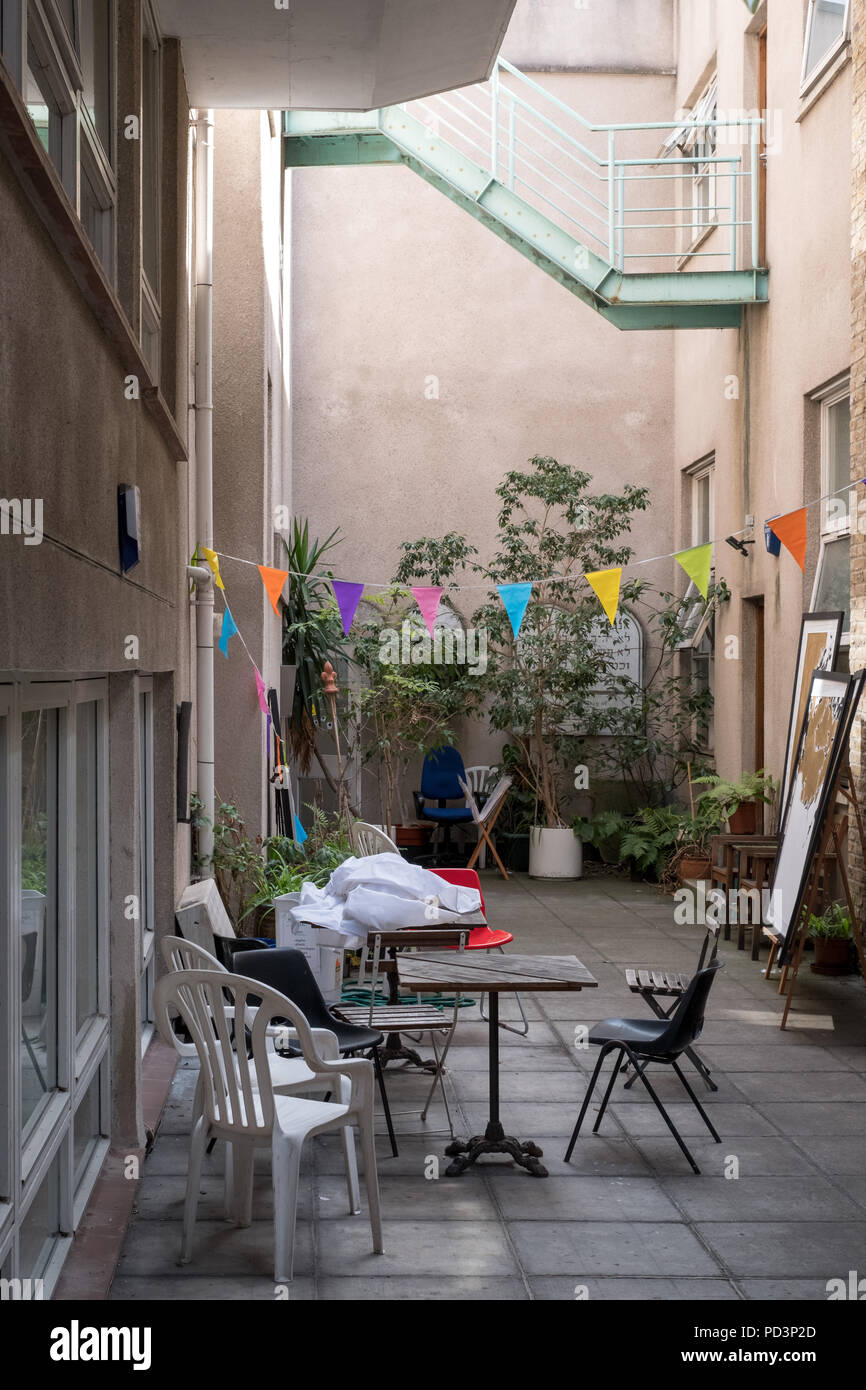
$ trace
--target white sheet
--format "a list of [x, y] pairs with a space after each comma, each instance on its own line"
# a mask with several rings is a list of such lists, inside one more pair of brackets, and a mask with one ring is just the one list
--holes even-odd
[[328, 928], [348, 938], [365, 937], [370, 930], [392, 931], [426, 924], [444, 926], [481, 909], [481, 897], [477, 890], [451, 884], [427, 870], [409, 863], [398, 854], [388, 853], [348, 859], [334, 872], [325, 888], [320, 889], [309, 883], [304, 883], [298, 904], [289, 910], [295, 919]]

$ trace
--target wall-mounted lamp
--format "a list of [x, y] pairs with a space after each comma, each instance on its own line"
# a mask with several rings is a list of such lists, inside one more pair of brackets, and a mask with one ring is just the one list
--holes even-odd
[[749, 540], [743, 541], [738, 537], [733, 535], [725, 538], [726, 543], [745, 557], [749, 556], [748, 546], [755, 544], [754, 540]]

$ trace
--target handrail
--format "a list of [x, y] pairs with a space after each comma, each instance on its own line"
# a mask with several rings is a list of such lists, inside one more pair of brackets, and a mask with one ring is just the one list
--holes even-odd
[[[758, 150], [763, 118], [742, 112], [650, 122], [591, 122], [506, 60], [499, 57], [488, 82], [407, 103], [405, 110], [420, 112], [423, 125], [445, 128], [447, 139], [487, 175], [548, 219], [553, 219], [581, 243], [588, 239], [614, 268], [624, 269], [626, 262], [668, 260], [676, 270], [693, 256], [725, 258], [734, 272], [742, 260], [756, 270], [760, 242], [758, 224]], [[721, 153], [708, 138], [704, 154], [684, 139], [691, 132], [733, 128], [740, 132], [740, 150]], [[634, 138], [622, 149], [622, 136], [666, 131], [665, 147], [641, 154]], [[604, 136], [606, 152], [591, 149], [575, 131]], [[663, 216], [658, 222], [635, 221], [637, 215]], [[712, 247], [697, 249], [697, 242], [712, 235]], [[671, 186], [670, 205], [665, 207], [665, 183]], [[477, 194], [483, 203], [490, 184]], [[643, 205], [641, 183], [647, 186]]]

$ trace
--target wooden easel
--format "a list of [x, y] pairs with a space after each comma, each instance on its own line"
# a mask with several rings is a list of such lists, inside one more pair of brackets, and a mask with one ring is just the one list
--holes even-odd
[[[849, 827], [849, 813], [838, 816], [837, 801], [843, 797], [853, 811], [862, 853], [866, 862], [866, 833], [852, 773], [849, 766], [839, 770], [822, 829], [819, 849], [797, 910], [796, 948], [781, 969], [778, 992], [787, 996], [780, 1027], [785, 1028], [808, 933], [808, 922], [817, 905], [818, 893], [826, 859], [831, 843], [835, 846], [836, 857], [862, 974], [866, 982], [866, 949], [860, 922], [857, 917], [843, 854], [843, 845]], [[769, 978], [775, 956], [782, 943], [778, 935], [765, 928], [765, 933], [772, 941], [765, 976]], [[843, 786], [843, 774], [847, 772], [848, 786]]]

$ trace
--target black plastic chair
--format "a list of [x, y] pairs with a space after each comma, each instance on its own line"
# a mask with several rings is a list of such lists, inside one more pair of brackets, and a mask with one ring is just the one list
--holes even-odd
[[264, 948], [256, 951], [244, 950], [237, 953], [234, 959], [234, 972], [268, 985], [285, 995], [303, 1012], [311, 1028], [327, 1029], [336, 1035], [341, 1054], [349, 1055], [363, 1051], [371, 1052], [393, 1156], [399, 1156], [379, 1053], [385, 1038], [380, 1031], [343, 1021], [331, 1011], [321, 992], [307, 960], [301, 951], [289, 948]]
[[601, 1046], [602, 1050], [596, 1065], [565, 1155], [565, 1162], [570, 1158], [605, 1058], [610, 1051], [617, 1050], [617, 1058], [593, 1130], [598, 1131], [624, 1057], [635, 1069], [635, 1078], [641, 1080], [695, 1174], [701, 1172], [644, 1072], [650, 1062], [672, 1067], [716, 1142], [722, 1141], [678, 1065], [678, 1060], [698, 1038], [702, 1031], [707, 998], [717, 971], [722, 968], [722, 962], [715, 960], [695, 974], [670, 1019], [609, 1019], [596, 1026], [589, 1035], [590, 1042]]

